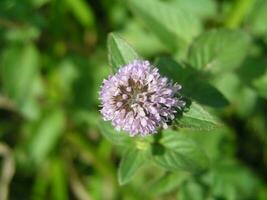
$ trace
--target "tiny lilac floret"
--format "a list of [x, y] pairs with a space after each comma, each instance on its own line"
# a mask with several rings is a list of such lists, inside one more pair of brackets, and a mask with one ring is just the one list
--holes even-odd
[[107, 121], [111, 121], [116, 130], [123, 130], [127, 132], [132, 136], [140, 135], [144, 136], [155, 133], [160, 128], [168, 128], [167, 123], [175, 118], [175, 113], [183, 107], [185, 106], [185, 102], [181, 100], [181, 97], [178, 92], [182, 87], [178, 84], [174, 84], [165, 77], [162, 77], [159, 73], [157, 68], [152, 65], [147, 61], [136, 60], [120, 68], [115, 75], [110, 75], [107, 80], [104, 80], [101, 87], [100, 96], [101, 105], [102, 109], [100, 111], [103, 116], [103, 119]]

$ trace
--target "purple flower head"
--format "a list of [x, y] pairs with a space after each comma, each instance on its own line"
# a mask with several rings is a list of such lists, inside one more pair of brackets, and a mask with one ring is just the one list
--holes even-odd
[[100, 97], [102, 109], [101, 110], [104, 120], [111, 120], [114, 127], [118, 130], [123, 130], [130, 133], [131, 137], [140, 134], [143, 136], [154, 133], [159, 127], [167, 128], [167, 122], [174, 119], [174, 114], [185, 105], [178, 93], [181, 88], [181, 85], [173, 84], [165, 77], [163, 77], [159, 74], [158, 69], [153, 66], [147, 61], [136, 60], [119, 69], [115, 75], [109, 76], [107, 80], [104, 80], [100, 93]]

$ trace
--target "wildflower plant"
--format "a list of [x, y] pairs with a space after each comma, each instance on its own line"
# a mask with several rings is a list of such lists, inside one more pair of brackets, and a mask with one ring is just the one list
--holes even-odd
[[98, 200], [267, 200], [267, 11], [267, 0], [65, 0], [61, 1], [45, 0], [0, 0], [0, 200], [39, 200], [43, 199], [60, 200], [83, 199]]
[[[171, 60], [161, 59], [154, 66], [148, 61], [141, 58], [129, 44], [116, 34], [112, 33], [108, 39], [109, 59], [113, 74], [103, 81], [100, 91], [101, 113], [104, 121], [111, 121], [103, 123], [100, 128], [103, 135], [113, 143], [126, 146], [126, 150], [119, 167], [118, 176], [120, 184], [124, 184], [130, 181], [138, 169], [151, 161], [168, 170], [175, 170], [180, 169], [193, 172], [199, 172], [208, 168], [208, 159], [204, 152], [194, 141], [170, 129], [182, 127], [193, 128], [200, 130], [208, 130], [219, 126], [219, 122], [200, 105], [188, 98], [182, 97], [181, 92], [182, 87], [186, 87], [188, 84], [181, 86], [178, 81], [186, 83], [183, 79], [173, 80], [168, 77], [168, 74], [173, 74], [173, 72], [168, 73], [168, 68], [178, 64]], [[180, 70], [181, 76], [193, 76], [194, 73], [189, 72], [178, 65], [176, 70]], [[202, 87], [203, 83], [199, 82], [197, 87]], [[165, 153], [157, 153], [160, 148]], [[161, 75], [161, 70], [164, 75]]]

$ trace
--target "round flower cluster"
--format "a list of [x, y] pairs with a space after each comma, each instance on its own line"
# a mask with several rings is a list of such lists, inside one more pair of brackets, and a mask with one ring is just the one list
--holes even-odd
[[104, 120], [111, 120], [114, 127], [118, 130], [123, 130], [127, 132], [132, 136], [138, 135], [139, 134], [143, 136], [154, 133], [155, 133], [159, 127], [167, 128], [167, 122], [174, 119], [177, 109], [181, 109], [186, 104], [181, 99], [178, 92], [181, 88], [181, 85], [177, 84], [173, 84], [165, 77], [163, 77], [159, 74], [158, 69], [153, 66], [147, 61], [136, 60], [120, 68], [115, 75], [110, 75], [107, 80], [104, 80], [100, 92], [101, 110]]

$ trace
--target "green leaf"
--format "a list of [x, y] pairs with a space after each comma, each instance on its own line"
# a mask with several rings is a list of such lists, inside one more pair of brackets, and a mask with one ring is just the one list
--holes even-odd
[[[251, 87], [261, 96], [265, 98], [267, 98], [267, 89], [266, 91], [267, 83], [267, 61], [266, 57], [258, 57], [254, 58], [250, 58], [246, 59], [246, 62], [239, 68], [238, 73], [239, 77], [243, 82], [245, 84]], [[238, 86], [238, 91], [240, 91], [240, 89]], [[235, 93], [236, 95], [236, 90]]]
[[215, 2], [212, 0], [197, 0], [199, 1], [191, 0], [173, 0], [173, 1], [177, 7], [181, 7], [188, 12], [192, 13], [198, 16], [199, 17], [204, 18], [208, 17], [213, 16], [216, 14], [216, 2]]
[[81, 24], [85, 27], [93, 27], [94, 23], [94, 15], [92, 10], [89, 4], [84, 0], [65, 0], [67, 5], [68, 5], [70, 10], [71, 10], [73, 14]]
[[110, 33], [108, 36], [108, 51], [109, 63], [112, 68], [113, 72], [116, 72], [120, 67], [129, 63], [133, 61], [133, 60], [140, 59], [140, 57], [130, 45], [123, 39], [121, 37], [114, 33]]
[[248, 48], [250, 43], [250, 37], [246, 33], [239, 31], [233, 31], [221, 29], [217, 30], [214, 30], [206, 32], [199, 36], [193, 43], [190, 49], [189, 54], [189, 61], [192, 66], [197, 69], [204, 70], [210, 70], [213, 72], [223, 71], [227, 71], [232, 70], [240, 65], [247, 53]]
[[189, 200], [187, 199], [198, 200], [209, 199], [209, 196], [208, 198], [206, 194], [205, 196], [205, 189], [206, 189], [203, 184], [199, 184], [194, 178], [192, 178], [185, 183], [179, 188], [179, 192], [177, 196], [177, 199], [182, 200]]
[[256, 2], [251, 10], [251, 11], [247, 18], [247, 23], [246, 23], [249, 28], [250, 31], [255, 34], [260, 36], [265, 35], [267, 34], [267, 22], [266, 24], [267, 18], [267, 11], [266, 13], [267, 5], [267, 1], [265, 0], [256, 0]]
[[51, 112], [41, 120], [35, 131], [35, 133], [32, 139], [31, 143], [29, 147], [30, 152], [29, 153], [31, 158], [34, 162], [34, 163], [38, 164], [46, 158], [48, 154], [52, 151], [60, 137], [63, 133], [64, 121], [64, 116], [62, 111], [57, 109]]
[[148, 152], [144, 150], [140, 150], [133, 147], [130, 147], [123, 156], [119, 166], [118, 172], [118, 176], [119, 184], [122, 185], [126, 184], [127, 183], [132, 180], [133, 177], [140, 168], [141, 167], [147, 162], [148, 154], [147, 155]]
[[112, 143], [119, 145], [126, 145], [130, 143], [132, 138], [127, 134], [124, 132], [119, 132], [114, 130], [114, 127], [111, 126], [109, 122], [104, 122], [102, 119], [99, 123], [99, 125], [100, 133], [108, 140]]
[[192, 102], [187, 111], [184, 111], [181, 118], [176, 118], [176, 121], [175, 121], [178, 126], [179, 127], [183, 128], [187, 128], [197, 130], [211, 130], [215, 128], [218, 128], [220, 125], [219, 121], [214, 117], [200, 105], [194, 102]]
[[39, 57], [37, 49], [31, 44], [24, 46], [12, 46], [5, 51], [2, 56], [1, 67], [1, 77], [3, 85], [3, 89], [6, 94], [17, 103], [18, 107], [19, 106], [23, 105], [28, 97], [31, 93], [34, 86], [33, 82], [34, 82], [38, 73], [38, 61]]
[[211, 193], [215, 196], [219, 196], [225, 199], [253, 199], [259, 186], [260, 182], [258, 178], [247, 168], [240, 164], [231, 160], [227, 160], [223, 159], [225, 160], [218, 161], [214, 167], [214, 169], [210, 171], [208, 175], [210, 179], [210, 185], [212, 185], [211, 189]]
[[162, 133], [162, 138], [159, 139], [158, 144], [154, 145], [152, 150], [155, 162], [159, 165], [163, 167], [168, 170], [184, 170], [192, 172], [199, 172], [206, 169], [208, 166], [208, 159], [204, 151], [192, 140], [186, 136], [178, 132], [167, 130]]
[[169, 1], [165, 1], [165, 2], [157, 0], [129, 0], [128, 3], [129, 7], [132, 11], [136, 15], [141, 18], [145, 25], [151, 29], [169, 48], [173, 49], [177, 49], [178, 46], [182, 46], [189, 43], [192, 39], [194, 37], [201, 31], [200, 24], [197, 17], [188, 12], [181, 7], [176, 5]]
[[51, 190], [53, 198], [54, 199], [68, 200], [68, 188], [67, 181], [66, 170], [64, 164], [64, 162], [59, 158], [55, 158], [51, 163], [51, 177], [52, 185]]
[[174, 81], [182, 85], [181, 94], [202, 104], [214, 107], [223, 107], [229, 105], [228, 101], [222, 94], [218, 89], [213, 86], [195, 69], [188, 66], [184, 67], [179, 64], [170, 58], [162, 57], [157, 60], [155, 65], [159, 68], [161, 74], [170, 78]]
[[185, 180], [189, 177], [189, 174], [180, 172], [179, 173], [175, 172], [168, 172], [162, 176], [158, 179], [154, 181], [153, 181], [151, 185], [149, 185], [149, 189], [150, 193], [156, 196], [165, 194], [171, 192], [176, 189], [182, 184], [186, 181]]
[[256, 90], [258, 93], [260, 95], [265, 98], [267, 98], [267, 88], [266, 90], [267, 86], [267, 69], [266, 72], [259, 78], [253, 81], [253, 85]]

